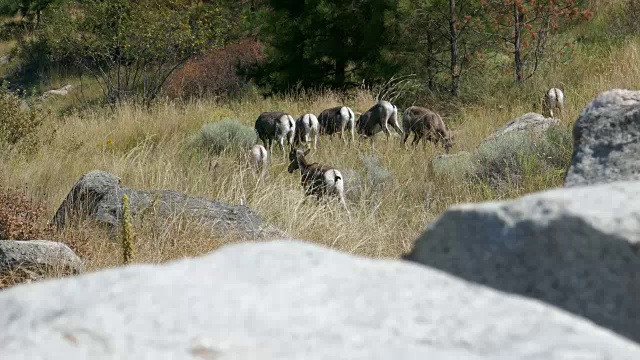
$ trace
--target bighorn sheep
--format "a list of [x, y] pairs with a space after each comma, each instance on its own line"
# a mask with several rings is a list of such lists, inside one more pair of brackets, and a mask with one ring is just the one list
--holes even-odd
[[[266, 149], [263, 145], [255, 144], [250, 150], [249, 155], [249, 159], [250, 163], [254, 176], [257, 176], [258, 178], [257, 182], [259, 183], [261, 179], [265, 177], [268, 167], [269, 158], [268, 153]], [[260, 175], [258, 175], [258, 171], [260, 171]]]
[[544, 116], [554, 117], [554, 110], [557, 110], [557, 114], [561, 114], [563, 110], [565, 101], [565, 97], [561, 89], [555, 88], [550, 88], [545, 94], [542, 100], [542, 112]]
[[301, 183], [305, 190], [306, 196], [316, 196], [319, 200], [326, 195], [337, 196], [340, 202], [348, 212], [344, 196], [344, 180], [341, 173], [337, 169], [330, 167], [321, 165], [317, 163], [309, 163], [305, 157], [310, 150], [303, 151], [292, 146], [290, 150], [289, 157], [290, 164], [287, 171], [292, 174], [295, 170], [300, 169], [301, 175]]
[[295, 123], [291, 116], [282, 112], [264, 112], [256, 119], [255, 126], [259, 139], [261, 139], [265, 147], [268, 145], [269, 153], [272, 154], [272, 140], [275, 139], [278, 143], [284, 155], [286, 155], [284, 144], [285, 136], [291, 146], [294, 143]]
[[321, 132], [330, 135], [340, 132], [340, 138], [346, 143], [344, 136], [345, 129], [351, 133], [351, 137], [349, 143], [355, 141], [355, 116], [353, 111], [349, 107], [343, 106], [339, 106], [333, 108], [327, 109], [321, 112], [318, 118], [320, 125]]
[[311, 141], [310, 137], [313, 136], [314, 140], [313, 145], [314, 150], [317, 150], [317, 145], [319, 133], [319, 122], [317, 117], [313, 114], [308, 113], [301, 116], [296, 120], [295, 131], [294, 145], [297, 146], [303, 143], [307, 144]]
[[453, 144], [452, 137], [452, 132], [448, 130], [440, 115], [428, 109], [422, 107], [412, 106], [404, 110], [402, 123], [404, 132], [403, 142], [407, 148], [406, 142], [411, 132], [415, 134], [411, 145], [417, 145], [423, 138], [436, 144], [441, 141], [447, 153], [449, 152]]
[[384, 131], [388, 140], [390, 136], [389, 124], [401, 135], [404, 133], [398, 124], [397, 115], [397, 108], [387, 101], [381, 100], [366, 112], [359, 116], [357, 123], [358, 133], [359, 134], [370, 138], [372, 146], [373, 148], [373, 136], [379, 132]]

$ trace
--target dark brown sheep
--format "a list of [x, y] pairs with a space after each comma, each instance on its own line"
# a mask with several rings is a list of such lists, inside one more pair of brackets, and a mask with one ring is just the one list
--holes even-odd
[[411, 132], [415, 134], [411, 145], [417, 145], [423, 139], [430, 141], [437, 145], [441, 141], [447, 154], [453, 146], [453, 133], [448, 130], [440, 115], [428, 109], [421, 107], [413, 106], [406, 109], [403, 114], [403, 121], [404, 137], [403, 142], [407, 148], [406, 142]]
[[288, 167], [288, 172], [292, 173], [296, 170], [300, 169], [301, 175], [301, 183], [307, 196], [316, 196], [319, 200], [325, 196], [334, 196], [338, 197], [341, 204], [347, 209], [344, 197], [344, 180], [341, 173], [337, 169], [315, 163], [309, 163], [305, 157], [310, 150], [305, 151], [291, 147], [289, 158], [290, 163]]

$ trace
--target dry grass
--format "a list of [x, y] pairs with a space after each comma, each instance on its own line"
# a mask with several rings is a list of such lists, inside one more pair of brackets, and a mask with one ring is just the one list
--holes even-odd
[[[374, 102], [370, 93], [360, 91], [343, 100], [333, 93], [267, 98], [249, 96], [235, 101], [221, 102], [202, 100], [187, 104], [161, 103], [149, 109], [124, 104], [114, 110], [93, 108], [57, 117], [42, 131], [56, 134], [33, 157], [6, 150], [0, 153], [0, 187], [28, 187], [29, 195], [46, 204], [48, 215], [52, 215], [75, 181], [88, 170], [101, 169], [121, 176], [123, 185], [134, 188], [170, 189], [236, 204], [243, 203], [254, 209], [271, 223], [287, 231], [295, 238], [307, 240], [352, 253], [375, 257], [397, 257], [408, 250], [427, 223], [453, 204], [494, 199], [497, 195], [485, 187], [435, 177], [429, 169], [430, 160], [443, 150], [430, 145], [407, 152], [396, 135], [388, 142], [380, 135], [376, 140], [376, 150], [372, 153], [366, 141], [350, 149], [337, 139], [321, 138], [318, 152], [310, 154], [310, 159], [362, 174], [366, 173], [362, 155], [377, 157], [381, 166], [389, 171], [390, 176], [379, 190], [349, 204], [351, 213], [348, 217], [335, 203], [319, 204], [313, 201], [305, 202], [298, 175], [286, 173], [287, 162], [277, 148], [265, 183], [257, 187], [243, 157], [233, 153], [216, 156], [196, 152], [187, 145], [204, 123], [230, 118], [251, 126], [260, 112], [280, 110], [296, 115], [308, 112], [318, 113], [325, 108], [344, 103], [362, 113]], [[526, 84], [531, 94], [543, 94], [543, 89], [563, 83], [569, 103], [562, 120], [569, 127], [585, 105], [599, 92], [612, 88], [640, 88], [640, 41], [633, 39], [618, 49], [591, 55], [589, 49], [578, 50], [580, 57]], [[204, 253], [238, 239], [230, 235], [220, 238], [185, 222], [168, 222], [160, 227], [144, 223], [136, 225], [136, 262], [157, 262]], [[495, 89], [496, 95], [482, 104], [461, 108], [449, 121], [460, 133], [453, 151], [472, 150], [492, 131], [510, 120], [534, 109], [532, 105], [537, 99], [515, 94], [513, 89]], [[118, 265], [121, 260], [122, 248], [102, 229], [89, 224], [58, 235], [60, 239], [70, 244], [85, 261], [88, 269], [93, 270]], [[543, 174], [531, 172], [507, 194], [512, 197], [561, 185], [564, 174]]]

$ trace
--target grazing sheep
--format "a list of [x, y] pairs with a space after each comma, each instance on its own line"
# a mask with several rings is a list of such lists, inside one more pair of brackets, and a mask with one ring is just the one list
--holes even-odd
[[314, 140], [313, 146], [314, 150], [317, 150], [317, 145], [319, 133], [319, 122], [317, 117], [313, 114], [304, 114], [297, 119], [295, 123], [295, 132], [294, 145], [297, 146], [303, 143], [308, 144], [310, 141], [310, 137], [313, 136]]
[[[269, 158], [268, 153], [266, 149], [263, 145], [255, 144], [250, 150], [249, 155], [249, 159], [251, 167], [253, 171], [254, 176], [257, 176], [258, 178], [257, 182], [259, 183], [261, 179], [265, 177], [268, 167]], [[258, 175], [258, 171], [260, 171], [260, 175]]]
[[550, 88], [545, 94], [542, 100], [542, 115], [549, 117], [554, 118], [554, 110], [557, 110], [558, 115], [562, 113], [564, 107], [565, 101], [565, 97], [561, 89], [555, 88]]
[[441, 141], [447, 154], [453, 145], [452, 139], [453, 135], [451, 131], [447, 130], [446, 126], [440, 115], [428, 109], [421, 107], [413, 106], [406, 109], [403, 114], [403, 118], [402, 122], [403, 126], [404, 134], [403, 142], [407, 148], [406, 142], [411, 132], [415, 133], [412, 143], [413, 146], [417, 145], [423, 138], [436, 144]]
[[373, 143], [374, 135], [383, 130], [389, 140], [390, 132], [388, 127], [389, 123], [400, 135], [405, 134], [398, 124], [397, 115], [397, 108], [387, 101], [381, 100], [366, 112], [361, 115], [358, 119], [357, 125], [358, 129], [358, 134], [370, 138], [372, 147], [373, 147]]
[[301, 175], [301, 183], [305, 190], [306, 196], [316, 196], [319, 200], [326, 195], [338, 197], [340, 202], [348, 212], [344, 196], [344, 179], [341, 173], [337, 169], [315, 163], [309, 163], [305, 157], [310, 150], [303, 151], [292, 146], [289, 155], [290, 164], [287, 171], [292, 174], [295, 170], [300, 169]]
[[268, 145], [269, 153], [272, 154], [272, 140], [275, 139], [278, 143], [284, 155], [285, 153], [284, 140], [286, 136], [290, 146], [294, 143], [295, 123], [291, 116], [282, 112], [264, 112], [256, 119], [255, 126], [259, 139], [261, 139], [265, 147]]
[[355, 141], [355, 120], [356, 118], [353, 111], [349, 107], [343, 106], [339, 106], [333, 108], [327, 109], [321, 112], [318, 118], [320, 125], [320, 129], [323, 134], [334, 135], [332, 134], [340, 132], [340, 138], [346, 143], [344, 135], [345, 130], [347, 130], [352, 134], [348, 144]]

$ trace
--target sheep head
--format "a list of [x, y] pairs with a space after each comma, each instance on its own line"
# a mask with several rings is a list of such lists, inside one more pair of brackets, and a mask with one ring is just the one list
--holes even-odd
[[304, 156], [308, 155], [311, 149], [307, 149], [305, 152], [303, 149], [297, 149], [292, 145], [289, 154], [289, 159], [290, 163], [287, 169], [289, 173], [292, 173], [300, 168], [300, 164], [305, 162]]

